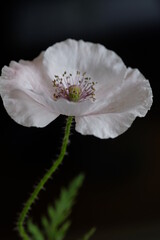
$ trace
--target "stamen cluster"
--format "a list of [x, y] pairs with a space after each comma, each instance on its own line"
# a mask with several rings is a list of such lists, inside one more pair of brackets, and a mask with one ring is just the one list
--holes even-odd
[[91, 78], [86, 76], [86, 72], [85, 71], [82, 75], [78, 70], [75, 76], [71, 76], [73, 75], [71, 73], [67, 74], [66, 70], [62, 75], [62, 76], [55, 75], [54, 78], [53, 82], [54, 92], [53, 96], [54, 100], [59, 100], [57, 99], [62, 98], [75, 102], [80, 102], [89, 99], [93, 99], [91, 100], [95, 101], [95, 90], [94, 85], [97, 83], [93, 81], [91, 81]]

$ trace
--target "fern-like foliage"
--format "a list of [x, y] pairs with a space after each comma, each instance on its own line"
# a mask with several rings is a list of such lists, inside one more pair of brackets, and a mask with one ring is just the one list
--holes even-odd
[[[64, 240], [65, 237], [68, 229], [69, 229], [71, 223], [68, 219], [69, 216], [76, 197], [78, 193], [78, 191], [82, 184], [84, 179], [84, 176], [85, 175], [81, 174], [78, 176], [73, 180], [72, 181], [67, 189], [63, 188], [61, 191], [60, 196], [58, 200], [57, 199], [54, 206], [55, 207], [51, 206], [48, 207], [47, 216], [43, 216], [41, 220], [41, 228], [40, 228], [30, 220], [28, 222], [28, 231], [31, 237], [31, 240]], [[92, 229], [81, 239], [84, 240], [89, 240], [90, 238], [93, 234], [95, 230], [96, 229]]]
[[29, 230], [31, 237], [32, 235], [32, 240], [45, 240], [45, 239], [42, 232], [41, 232], [39, 228], [35, 223], [34, 225], [30, 219], [28, 222], [28, 232]]
[[93, 228], [87, 232], [82, 239], [83, 240], [88, 240], [92, 237], [96, 230], [96, 228]]

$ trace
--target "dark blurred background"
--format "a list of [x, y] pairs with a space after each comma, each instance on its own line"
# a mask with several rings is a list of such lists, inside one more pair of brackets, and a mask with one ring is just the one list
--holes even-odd
[[[145, 118], [138, 118], [127, 132], [115, 139], [101, 140], [92, 136], [83, 136], [77, 133], [72, 128], [71, 143], [68, 148], [68, 154], [63, 163], [53, 178], [46, 186], [46, 191], [40, 193], [40, 198], [30, 213], [34, 221], [39, 221], [40, 216], [45, 213], [47, 204], [52, 203], [59, 193], [61, 186], [65, 186], [80, 172], [87, 174], [71, 216], [73, 223], [67, 239], [76, 239], [91, 227], [96, 225], [97, 231], [92, 240], [160, 240], [160, 152], [159, 148], [160, 140], [160, 127], [159, 123], [160, 117], [159, 106], [160, 70], [160, 0], [55, 0], [1, 1], [0, 19], [1, 25], [0, 66], [8, 65], [10, 61], [22, 59], [31, 60], [50, 45], [68, 38], [81, 39], [97, 43], [101, 43], [121, 56], [127, 66], [136, 67], [150, 80], [154, 96], [154, 104]], [[23, 127], [14, 122], [7, 114], [1, 100], [0, 105], [1, 115], [0, 119], [1, 129], [1, 160], [0, 175], [1, 187], [0, 210], [0, 240], [19, 240], [15, 227], [18, 214], [33, 188], [40, 178], [49, 167], [59, 152], [65, 125], [65, 117], [61, 116], [45, 128], [40, 129]]]

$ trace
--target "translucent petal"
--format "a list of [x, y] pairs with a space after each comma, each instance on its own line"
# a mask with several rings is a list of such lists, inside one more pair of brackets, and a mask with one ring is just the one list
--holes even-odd
[[152, 104], [152, 91], [149, 83], [139, 71], [135, 69], [128, 68], [125, 75], [123, 83], [119, 87], [111, 96], [107, 101], [100, 101], [96, 103], [96, 109], [91, 113], [87, 116], [80, 117], [76, 117], [76, 130], [83, 134], [92, 134], [100, 138], [112, 138], [116, 137], [126, 131], [131, 125], [137, 116], [141, 117], [145, 116], [147, 112], [150, 108]]
[[3, 102], [6, 109], [8, 113], [11, 117], [14, 120], [18, 123], [24, 126], [30, 127], [31, 126], [40, 127], [44, 127], [54, 120], [54, 119], [58, 117], [59, 114], [54, 113], [52, 112], [46, 107], [38, 103], [24, 92], [20, 90], [12, 90], [9, 95], [5, 95], [4, 99], [3, 97]]
[[34, 126], [41, 127], [45, 126], [55, 119], [59, 114], [57, 113], [46, 104], [46, 98], [51, 98], [51, 91], [50, 91], [52, 84], [48, 77], [43, 69], [42, 61], [43, 53], [32, 62], [28, 61], [22, 61], [22, 59], [19, 63], [12, 61], [9, 67], [5, 66], [2, 70], [2, 75], [0, 79], [0, 93], [2, 97], [4, 105], [9, 115], [17, 122], [25, 126]]
[[109, 113], [107, 114], [103, 114], [86, 116], [82, 117], [76, 117], [76, 131], [84, 135], [93, 135], [102, 139], [113, 138], [114, 138], [126, 131], [131, 125], [133, 121], [135, 118], [132, 114], [128, 113], [121, 114], [117, 113]]
[[97, 82], [96, 86], [96, 99], [104, 98], [103, 96], [109, 95], [112, 88], [116, 87], [120, 84], [123, 79], [125, 74], [126, 68], [121, 58], [114, 52], [107, 49], [103, 46], [99, 44], [89, 43], [91, 42], [85, 42], [81, 40], [77, 41], [70, 39], [59, 43], [57, 43], [50, 47], [45, 51], [44, 56], [44, 60], [43, 62], [51, 79], [54, 79], [54, 76], [63, 74], [65, 71], [74, 75], [78, 70], [82, 73], [86, 72], [88, 76], [90, 76], [93, 81]]

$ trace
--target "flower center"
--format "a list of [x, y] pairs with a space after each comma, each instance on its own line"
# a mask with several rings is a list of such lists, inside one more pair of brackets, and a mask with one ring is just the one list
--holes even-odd
[[79, 101], [81, 92], [81, 87], [77, 85], [73, 85], [68, 88], [69, 95], [68, 93], [69, 99], [70, 101], [77, 102]]
[[53, 81], [54, 94], [53, 95], [54, 100], [59, 100], [57, 99], [63, 98], [73, 102], [78, 102], [83, 101], [89, 99], [93, 99], [91, 100], [95, 101], [95, 91], [94, 84], [95, 86], [96, 82], [91, 81], [91, 78], [86, 76], [86, 73], [81, 74], [78, 70], [77, 73], [74, 77], [71, 73], [69, 74], [67, 74], [66, 70], [62, 75], [62, 76], [55, 75], [55, 77]]

